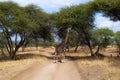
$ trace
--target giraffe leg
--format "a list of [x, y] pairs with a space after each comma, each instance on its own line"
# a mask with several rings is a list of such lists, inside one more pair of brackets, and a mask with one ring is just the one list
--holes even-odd
[[55, 52], [54, 58], [55, 64], [56, 62], [57, 56]]
[[60, 53], [58, 60], [58, 62], [62, 63], [61, 57], [62, 58], [61, 54]]
[[56, 60], [57, 61], [59, 62], [60, 59], [58, 54]]
[[66, 54], [67, 53], [63, 52], [63, 59], [65, 59]]
[[53, 58], [54, 62], [56, 62], [55, 59], [56, 58], [54, 54]]
[[71, 57], [70, 51], [69, 53], [68, 51], [69, 57]]

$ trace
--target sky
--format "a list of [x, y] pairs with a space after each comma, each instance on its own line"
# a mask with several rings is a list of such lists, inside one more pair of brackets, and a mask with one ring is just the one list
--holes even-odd
[[[12, 1], [17, 3], [21, 6], [25, 6], [30, 4], [34, 4], [38, 6], [42, 9], [44, 9], [42, 10], [48, 13], [56, 12], [60, 10], [60, 8], [62, 8], [68, 6], [75, 5], [83, 3], [86, 3], [93, 0], [0, 0], [1, 1]], [[94, 23], [96, 26], [96, 27], [100, 28], [104, 28], [105, 27], [113, 30], [114, 32], [119, 31], [120, 31], [120, 22], [119, 21], [115, 22], [111, 21], [109, 17], [104, 17], [102, 13], [99, 13], [95, 14], [95, 19]]]
[[111, 18], [103, 16], [103, 13], [98, 13], [96, 14], [95, 15], [95, 19], [94, 23], [97, 28], [108, 28], [114, 31], [115, 32], [120, 31], [120, 21], [117, 21], [115, 22], [111, 20], [109, 19]]
[[89, 2], [91, 0], [0, 0], [1, 1], [12, 1], [17, 3], [21, 6], [25, 6], [29, 4], [34, 4], [38, 6], [44, 10], [46, 12], [50, 13], [54, 12], [59, 11], [60, 8], [67, 6], [76, 5], [76, 4]]

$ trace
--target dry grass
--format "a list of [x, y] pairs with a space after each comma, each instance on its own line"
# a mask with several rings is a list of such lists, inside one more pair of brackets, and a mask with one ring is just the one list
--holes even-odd
[[[76, 64], [77, 63], [80, 70], [81, 75], [86, 79], [84, 80], [120, 80], [120, 57], [117, 57], [116, 47], [109, 47], [100, 51], [100, 53], [104, 54], [104, 55], [108, 57], [99, 58], [91, 57], [89, 55], [89, 51], [86, 47], [82, 48], [81, 47], [79, 48], [77, 53], [74, 53], [74, 48], [70, 50], [72, 50], [71, 53], [72, 58], [73, 56], [72, 60], [75, 60]], [[111, 53], [112, 55], [114, 57], [111, 57]]]
[[15, 75], [21, 71], [31, 66], [32, 64], [37, 63], [42, 65], [44, 63], [42, 63], [44, 59], [44, 62], [47, 62], [47, 60], [42, 58], [43, 59], [25, 59], [21, 60], [11, 61], [0, 62], [0, 80], [7, 80], [11, 77]]
[[[11, 60], [8, 58], [4, 60], [1, 60], [0, 63], [0, 80], [7, 80], [13, 76], [14, 76], [21, 71], [29, 67], [33, 64], [37, 63], [42, 65], [48, 63], [49, 62], [48, 59], [40, 55], [38, 55], [42, 52], [38, 50], [37, 51], [34, 47], [32, 50], [30, 50], [31, 48], [28, 49], [28, 47], [25, 52], [21, 52], [21, 50], [19, 50], [19, 52], [17, 54], [17, 60]], [[45, 49], [41, 47], [41, 49], [39, 50]]]
[[[80, 67], [80, 71], [87, 79], [88, 80], [120, 80], [120, 58], [99, 58], [101, 59], [90, 57], [87, 52], [87, 49], [84, 50], [86, 51], [85, 53], [83, 49], [82, 51], [80, 47], [77, 53], [74, 53], [73, 49], [71, 49], [70, 54], [72, 56], [72, 60], [78, 63], [79, 69]], [[31, 48], [28, 48], [24, 51], [26, 52], [21, 52], [21, 49], [19, 50], [18, 55], [18, 60], [12, 61], [14, 60], [7, 60], [0, 62], [0, 80], [7, 80], [11, 77], [20, 72], [20, 71], [25, 69], [31, 66], [32, 64], [37, 63], [42, 65], [44, 63], [49, 63], [47, 62], [51, 61], [51, 57], [44, 56], [41, 54], [47, 54], [47, 55], [54, 51], [55, 50], [51, 47], [47, 48], [39, 47], [37, 51], [35, 47]], [[115, 54], [114, 51], [115, 51], [116, 47], [115, 49], [113, 48], [108, 48], [110, 49], [106, 49], [105, 54], [109, 55], [108, 54], [108, 53]], [[68, 56], [70, 55], [68, 54], [67, 54]], [[110, 52], [111, 51], [112, 51], [114, 52]]]
[[[71, 54], [72, 58], [73, 56], [72, 60], [76, 60], [74, 61], [78, 64], [80, 71], [80, 72], [86, 79], [87, 80], [120, 80], [120, 57], [117, 57], [116, 47], [108, 47], [108, 48], [104, 50], [100, 50], [102, 51], [100, 52], [106, 56], [108, 57], [99, 58], [91, 57], [89, 55], [89, 50], [88, 52], [87, 48], [83, 48], [86, 50], [81, 50], [83, 49], [79, 48], [77, 53], [73, 53], [75, 52], [73, 50], [75, 49], [72, 49]], [[112, 55], [114, 57], [111, 57], [111, 53]]]
[[119, 62], [120, 59], [115, 60], [117, 59], [103, 58], [105, 59], [100, 60], [102, 59], [95, 59], [91, 60], [93, 59], [90, 59], [86, 60], [88, 59], [84, 60], [86, 59], [77, 60], [77, 62], [79, 66], [82, 71], [82, 74], [86, 76], [85, 77], [88, 79], [86, 80], [120, 80], [120, 60]]

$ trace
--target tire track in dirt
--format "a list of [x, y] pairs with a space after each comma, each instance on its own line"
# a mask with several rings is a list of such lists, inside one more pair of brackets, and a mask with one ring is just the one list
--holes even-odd
[[50, 63], [41, 67], [41, 65], [39, 64], [35, 65], [35, 64], [31, 67], [26, 70], [25, 70], [21, 72], [11, 79], [12, 80], [83, 80], [80, 74], [78, 69], [73, 61], [67, 61], [63, 63]]
[[[76, 62], [74, 61], [66, 60], [64, 61], [63, 59], [63, 63], [53, 63], [53, 61], [51, 62], [50, 60], [50, 63], [44, 65], [38, 64], [40, 63], [35, 64], [31, 64], [33, 65], [27, 69], [23, 71], [22, 71], [11, 79], [9, 80], [87, 80], [83, 78], [82, 77], [82, 76], [78, 66]], [[51, 57], [51, 55], [49, 54], [40, 54], [47, 57]]]
[[82, 72], [85, 72], [81, 69], [80, 68], [77, 62], [78, 61], [74, 61], [74, 64], [76, 68], [77, 69], [80, 76], [81, 76], [82, 80], [88, 80], [84, 73]]
[[53, 80], [83, 80], [80, 75], [78, 71], [79, 70], [75, 68], [77, 67], [75, 66], [73, 61], [67, 61], [67, 62], [60, 64], [59, 65], [59, 69], [58, 69], [56, 74], [57, 74], [54, 78]]
[[29, 67], [22, 71], [20, 71], [20, 72], [10, 79], [11, 80], [23, 80], [27, 79], [35, 73], [37, 69], [41, 68], [42, 67], [38, 64], [35, 63], [33, 64]]

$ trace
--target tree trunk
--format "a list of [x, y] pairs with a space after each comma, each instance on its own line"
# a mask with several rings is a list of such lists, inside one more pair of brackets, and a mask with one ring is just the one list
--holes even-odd
[[13, 51], [12, 49], [9, 53], [10, 55], [10, 59], [15, 59], [15, 55], [16, 56], [14, 52]]
[[36, 41], [35, 44], [36, 50], [38, 50], [38, 41]]
[[14, 48], [12, 43], [12, 48], [10, 45], [9, 47], [10, 52], [9, 50], [9, 52], [11, 60], [12, 59], [16, 59], [16, 53], [20, 47], [24, 44], [25, 40], [21, 40], [18, 45], [17, 43]]
[[74, 51], [75, 52], [77, 52], [79, 46], [77, 44]]
[[120, 46], [118, 46], [118, 53], [120, 56]]
[[95, 56], [93, 52], [92, 47], [88, 45], [88, 46], [90, 50], [91, 56]]
[[69, 45], [67, 43], [65, 46], [65, 52], [69, 52]]
[[90, 41], [89, 35], [88, 34], [85, 30], [83, 26], [82, 28], [82, 32], [83, 31], [86, 42], [87, 42], [87, 46], [88, 46], [90, 50], [91, 56], [95, 56], [93, 52], [92, 47]]
[[25, 46], [23, 44], [22, 48], [22, 52], [26, 51], [25, 50]]
[[96, 51], [95, 54], [97, 57], [99, 54], [100, 46], [99, 45]]
[[3, 48], [1, 48], [1, 53], [4, 58], [6, 56], [4, 52]]
[[12, 54], [11, 52], [12, 56], [11, 54], [11, 59], [14, 59], [12, 60], [16, 59], [16, 55], [14, 51]]

